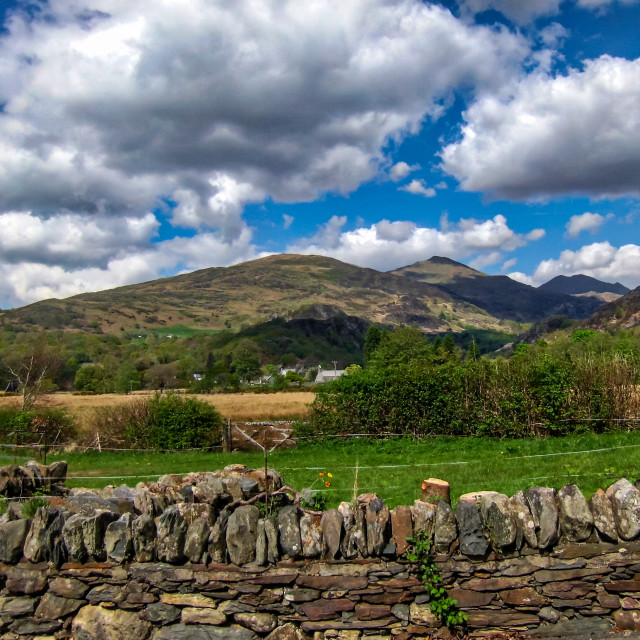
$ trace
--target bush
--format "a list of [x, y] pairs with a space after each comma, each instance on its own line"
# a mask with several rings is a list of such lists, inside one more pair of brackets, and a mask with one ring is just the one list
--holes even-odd
[[63, 409], [40, 409], [28, 411], [23, 411], [16, 409], [5, 409], [0, 411], [0, 438], [6, 439], [11, 431], [16, 431], [16, 437], [11, 437], [11, 441], [20, 444], [27, 444], [44, 443], [40, 432], [46, 431], [46, 442], [50, 444], [57, 443], [57, 444], [71, 442], [76, 437], [76, 425], [74, 419]]
[[150, 399], [145, 399], [114, 407], [104, 407], [95, 413], [95, 427], [103, 447], [121, 447], [147, 449], [151, 450], [201, 448], [213, 447], [220, 444], [222, 435], [223, 417], [213, 406], [204, 401], [170, 392], [165, 394], [157, 394]]

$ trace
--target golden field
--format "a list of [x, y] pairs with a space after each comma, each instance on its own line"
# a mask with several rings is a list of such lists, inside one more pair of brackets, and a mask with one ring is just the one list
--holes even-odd
[[[314, 400], [315, 394], [311, 392], [281, 392], [265, 394], [244, 393], [230, 394], [206, 394], [194, 396], [215, 406], [225, 418], [233, 422], [270, 421], [304, 417], [308, 411], [308, 405]], [[55, 408], [66, 408], [77, 420], [81, 427], [90, 421], [94, 412], [103, 408], [133, 402], [142, 398], [152, 396], [153, 392], [140, 391], [131, 394], [75, 395], [68, 393], [57, 393], [43, 396], [39, 402], [39, 406]], [[0, 408], [19, 406], [20, 398], [16, 396], [0, 397]]]

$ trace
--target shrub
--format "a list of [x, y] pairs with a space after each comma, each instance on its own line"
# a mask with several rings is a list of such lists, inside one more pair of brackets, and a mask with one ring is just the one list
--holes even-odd
[[76, 435], [76, 425], [74, 419], [63, 409], [40, 409], [28, 411], [23, 411], [16, 409], [0, 410], [0, 438], [6, 438], [8, 433], [15, 431], [17, 437], [12, 437], [12, 441], [21, 444], [43, 443], [41, 432], [46, 431], [46, 440], [47, 444], [58, 443], [66, 443], [74, 439]]

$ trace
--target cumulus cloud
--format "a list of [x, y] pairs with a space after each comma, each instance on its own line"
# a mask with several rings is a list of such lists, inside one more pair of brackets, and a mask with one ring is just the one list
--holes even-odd
[[290, 228], [290, 227], [294, 221], [294, 217], [290, 215], [286, 214], [283, 214], [283, 228], [286, 229]]
[[588, 231], [592, 234], [597, 233], [605, 222], [615, 217], [614, 215], [610, 213], [605, 216], [596, 213], [586, 212], [585, 213], [572, 216], [566, 225], [567, 235], [574, 238], [584, 231]]
[[548, 281], [559, 275], [570, 275], [584, 274], [608, 282], [620, 282], [631, 288], [637, 287], [640, 283], [640, 278], [638, 274], [638, 266], [640, 262], [640, 246], [635, 244], [628, 244], [617, 248], [608, 242], [602, 242], [583, 246], [578, 251], [564, 250], [557, 259], [550, 259], [541, 261], [532, 276], [519, 272], [508, 274], [513, 278], [536, 286]]
[[404, 161], [400, 161], [392, 166], [389, 172], [390, 179], [394, 182], [398, 182], [402, 180], [407, 177], [410, 173], [420, 169], [422, 167], [418, 164], [410, 165]]
[[504, 216], [498, 215], [488, 220], [462, 219], [456, 225], [444, 218], [444, 224], [439, 229], [419, 226], [411, 222], [383, 220], [370, 226], [348, 231], [343, 230], [347, 218], [334, 216], [319, 232], [314, 238], [300, 241], [288, 247], [288, 252], [295, 253], [329, 255], [343, 261], [380, 270], [389, 270], [437, 255], [444, 255], [455, 259], [472, 258], [479, 261], [490, 259], [484, 264], [492, 264], [500, 260], [499, 253], [512, 251], [540, 237], [540, 233], [518, 234], [512, 230]]
[[460, 139], [444, 147], [441, 153], [443, 168], [458, 179], [465, 191], [484, 191], [501, 198], [530, 199], [576, 194], [602, 198], [640, 194], [640, 61], [604, 56], [587, 62], [583, 71], [572, 69], [565, 75], [553, 77], [535, 72], [517, 82], [509, 99], [503, 101], [496, 96], [484, 96], [467, 110]]
[[202, 233], [193, 238], [177, 238], [153, 244], [135, 253], [119, 252], [102, 267], [88, 266], [73, 268], [66, 264], [48, 264], [35, 260], [25, 260], [14, 263], [0, 262], [0, 298], [14, 303], [25, 304], [45, 298], [61, 298], [84, 292], [100, 290], [156, 278], [165, 272], [188, 271], [211, 266], [212, 255], [218, 264], [225, 265], [260, 257], [251, 242], [251, 233], [245, 229], [240, 236], [231, 242], [225, 241], [214, 233]]
[[[250, 233], [243, 218], [244, 205], [270, 199], [276, 202], [309, 202], [329, 192], [347, 194], [388, 170], [390, 148], [420, 130], [426, 120], [439, 117], [457, 89], [471, 95], [498, 88], [516, 73], [532, 47], [523, 36], [501, 29], [462, 22], [444, 7], [419, 0], [334, 0], [225, 2], [221, 0], [165, 1], [86, 0], [81, 5], [67, 0], [49, 0], [36, 12], [23, 11], [21, 3], [9, 11], [0, 40], [0, 215], [26, 211], [47, 229], [66, 222], [77, 236], [76, 257], [69, 256], [64, 244], [39, 252], [37, 237], [33, 246], [12, 245], [10, 257], [0, 256], [0, 265], [35, 265], [14, 301], [33, 299], [38, 271], [43, 276], [42, 293], [82, 291], [86, 281], [77, 269], [97, 269], [96, 286], [121, 282], [110, 265], [133, 256], [145, 243], [132, 220], [139, 220], [148, 241], [155, 228], [151, 213], [162, 208], [170, 225], [213, 235], [221, 245], [208, 258], [216, 265], [235, 247], [237, 260], [248, 253], [243, 243]], [[121, 254], [113, 252], [111, 219], [120, 219]], [[389, 175], [400, 180], [416, 167], [397, 163]], [[129, 281], [140, 271], [133, 267]], [[96, 232], [104, 227], [104, 239]]]
[[427, 187], [426, 182], [422, 179], [414, 179], [408, 184], [399, 188], [400, 191], [404, 191], [416, 195], [420, 195], [424, 197], [430, 198], [436, 196], [436, 190], [432, 187]]

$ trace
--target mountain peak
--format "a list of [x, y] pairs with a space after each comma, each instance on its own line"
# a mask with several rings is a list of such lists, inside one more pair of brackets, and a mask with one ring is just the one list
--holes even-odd
[[619, 295], [626, 295], [630, 290], [623, 285], [617, 282], [614, 284], [581, 274], [571, 276], [560, 275], [539, 286], [538, 288], [549, 292], [562, 293], [573, 295], [589, 293], [613, 293]]

